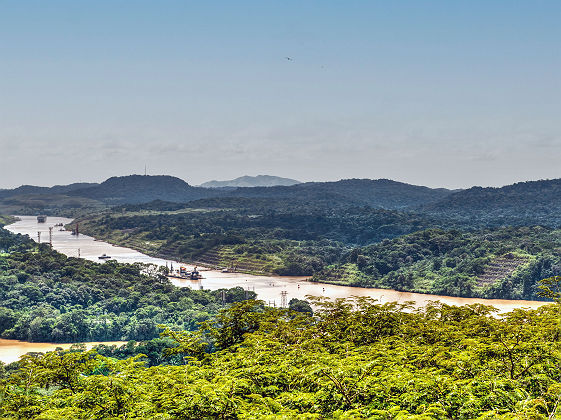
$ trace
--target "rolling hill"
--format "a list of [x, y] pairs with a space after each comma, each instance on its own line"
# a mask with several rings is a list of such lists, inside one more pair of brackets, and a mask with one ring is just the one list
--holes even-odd
[[0, 190], [0, 199], [17, 196], [33, 194], [35, 195], [40, 194], [65, 194], [72, 191], [92, 187], [98, 185], [97, 183], [74, 183], [67, 185], [56, 185], [52, 187], [44, 187], [28, 185], [23, 185], [19, 187], [12, 189], [6, 189]]
[[561, 178], [551, 180], [545, 180], [522, 182], [498, 188], [486, 187], [474, 187], [461, 191], [452, 193], [438, 201], [424, 204], [419, 208], [424, 212], [442, 215], [462, 220], [471, 220], [474, 224], [490, 226], [501, 225], [541, 225], [555, 227], [561, 226], [561, 215], [558, 210], [561, 206]]
[[[162, 175], [152, 176], [131, 175], [110, 178], [100, 184], [72, 184], [65, 186], [46, 187], [22, 186], [15, 189], [0, 191], [0, 201], [10, 198], [34, 196], [34, 200], [53, 195], [75, 197], [80, 197], [101, 202], [107, 205], [132, 204], [140, 204], [158, 200], [175, 203], [183, 203], [206, 198], [223, 198], [274, 199], [282, 201], [303, 200], [309, 202], [322, 203], [322, 207], [359, 206], [368, 206], [385, 209], [410, 209], [423, 205], [438, 202], [453, 192], [445, 189], [434, 189], [383, 179], [376, 180], [364, 179], [350, 179], [333, 182], [318, 182], [300, 183], [288, 186], [226, 187], [206, 188], [192, 186], [180, 178]], [[239, 184], [250, 182], [284, 182], [299, 182], [285, 178], [263, 177], [242, 177], [237, 179]]]
[[232, 191], [227, 195], [243, 197], [276, 198], [318, 200], [328, 198], [359, 205], [366, 205], [378, 208], [393, 209], [405, 209], [439, 201], [453, 192], [442, 188], [436, 189], [408, 184], [386, 179], [371, 180], [367, 179], [347, 179], [334, 182], [312, 182], [289, 186], [242, 188]]
[[283, 186], [289, 186], [297, 184], [301, 182], [293, 179], [267, 175], [258, 175], [256, 176], [244, 176], [236, 178], [232, 180], [220, 181], [215, 180], [203, 183], [199, 187], [210, 188], [226, 188], [249, 187], [260, 187]]
[[130, 176], [116, 177], [110, 178], [98, 185], [81, 189], [71, 191], [68, 195], [84, 197], [96, 200], [102, 201], [108, 204], [120, 204], [129, 203], [133, 204], [150, 202], [156, 200], [165, 200], [171, 202], [186, 202], [198, 199], [212, 196], [216, 196], [217, 192], [204, 188], [191, 186], [187, 183], [179, 178], [163, 175], [153, 176], [131, 175]]

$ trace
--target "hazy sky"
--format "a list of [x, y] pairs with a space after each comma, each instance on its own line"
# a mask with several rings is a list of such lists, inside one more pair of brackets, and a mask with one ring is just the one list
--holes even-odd
[[194, 185], [211, 179], [228, 179], [242, 175], [269, 174], [308, 180], [334, 180], [342, 178], [390, 178], [426, 186], [465, 187], [473, 185], [502, 185], [522, 180], [561, 177], [561, 4], [560, 0], [380, 1], [287, 1], [152, 1], [55, 1], [0, 0], [0, 189], [26, 183], [43, 185], [102, 180], [110, 176], [143, 172], [146, 163], [150, 174], [172, 174]]

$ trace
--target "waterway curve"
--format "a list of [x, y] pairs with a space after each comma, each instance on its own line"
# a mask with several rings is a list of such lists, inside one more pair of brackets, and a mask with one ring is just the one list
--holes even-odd
[[[397, 290], [344, 286], [331, 284], [310, 282], [306, 277], [261, 276], [238, 273], [224, 273], [206, 268], [203, 272], [204, 279], [194, 281], [183, 279], [171, 278], [172, 283], [179, 287], [189, 287], [195, 289], [207, 289], [214, 290], [239, 286], [247, 290], [255, 291], [258, 298], [263, 300], [268, 304], [279, 306], [293, 298], [304, 299], [309, 295], [326, 297], [331, 299], [358, 296], [368, 296], [383, 302], [393, 301], [398, 302], [412, 302], [415, 307], [422, 307], [433, 300], [452, 305], [482, 304], [495, 306], [501, 313], [517, 308], [536, 308], [546, 303], [539, 301], [468, 298], [395, 291]], [[72, 223], [72, 219], [59, 217], [48, 217], [46, 223], [38, 223], [35, 216], [15, 216], [19, 220], [5, 227], [10, 232], [25, 234], [38, 242], [40, 233], [41, 241], [49, 241], [49, 227], [53, 227], [52, 232], [52, 244], [54, 249], [68, 256], [84, 258], [96, 262], [104, 262], [97, 257], [105, 253], [120, 262], [129, 263], [139, 262], [160, 265], [172, 264], [187, 265], [182, 263], [149, 256], [132, 249], [113, 245], [83, 234], [73, 235], [69, 231], [56, 229], [55, 225]]]

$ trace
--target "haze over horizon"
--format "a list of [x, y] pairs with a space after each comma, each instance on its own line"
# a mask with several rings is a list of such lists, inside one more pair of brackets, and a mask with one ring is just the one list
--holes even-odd
[[[502, 187], [520, 182], [535, 181], [540, 181], [554, 179], [561, 179], [561, 178], [531, 179], [512, 182], [508, 184], [494, 185], [481, 185], [475, 184], [460, 188], [453, 188], [436, 185], [433, 186], [429, 185], [418, 184], [397, 179], [391, 179], [386, 177], [374, 178], [359, 178], [355, 177], [354, 179], [369, 179], [374, 180], [387, 179], [398, 182], [419, 186], [423, 186], [431, 188], [447, 188], [451, 190], [457, 190], [468, 189], [472, 187]], [[133, 175], [140, 176], [144, 174], [138, 173], [112, 175], [106, 178], [94, 180], [85, 180], [83, 179], [53, 184], [20, 184], [9, 187], [1, 187], [0, 190], [5, 189], [11, 189], [26, 185], [30, 185], [42, 187], [51, 187], [59, 185], [67, 185], [75, 183], [101, 183], [112, 177], [124, 177]], [[174, 175], [166, 174], [150, 174], [149, 172], [148, 176], [172, 176], [183, 180], [192, 186], [200, 186], [206, 182], [219, 181], [231, 181], [247, 175], [237, 176], [231, 179], [208, 179], [200, 183], [195, 184], [186, 179]], [[314, 180], [315, 179], [305, 180], [296, 180], [302, 183], [311, 182], [334, 182], [352, 178], [340, 178], [338, 179]], [[259, 175], [271, 175], [269, 174], [257, 174], [248, 176], [252, 177]], [[213, 187], [205, 187], [209, 189]]]
[[559, 19], [561, 3], [552, 1], [506, 3], [477, 1], [462, 4], [442, 1], [386, 3], [358, 2], [209, 2], [194, 4], [178, 1], [125, 3], [102, 0], [93, 5], [65, 0], [46, 3], [8, 1], [0, 3], [0, 189], [27, 184], [46, 186], [76, 182], [100, 182], [112, 176], [145, 172], [178, 176], [192, 185], [246, 175], [267, 174], [307, 181], [332, 181], [344, 178], [383, 178], [432, 187], [465, 188], [475, 185], [500, 186], [520, 181], [561, 177], [558, 162], [561, 157], [561, 56]]

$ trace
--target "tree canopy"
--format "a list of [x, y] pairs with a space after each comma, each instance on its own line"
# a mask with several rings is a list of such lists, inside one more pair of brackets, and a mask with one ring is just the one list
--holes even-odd
[[60, 351], [39, 355], [23, 356], [16, 369], [3, 373], [0, 413], [6, 418], [35, 419], [132, 419], [139, 418], [182, 419], [277, 419], [361, 419], [551, 419], [559, 417], [558, 406], [561, 399], [560, 306], [551, 304], [532, 311], [520, 309], [498, 316], [491, 307], [480, 305], [457, 307], [434, 303], [416, 311], [405, 304], [388, 303], [380, 304], [368, 298], [357, 298], [352, 300], [325, 301], [316, 298], [314, 314], [267, 308], [258, 301], [244, 301], [223, 310], [215, 321], [205, 323], [197, 332], [166, 331], [163, 335], [172, 336], [178, 342], [172, 353], [182, 355], [180, 364], [146, 365], [139, 356], [122, 360], [101, 356], [94, 351]]

